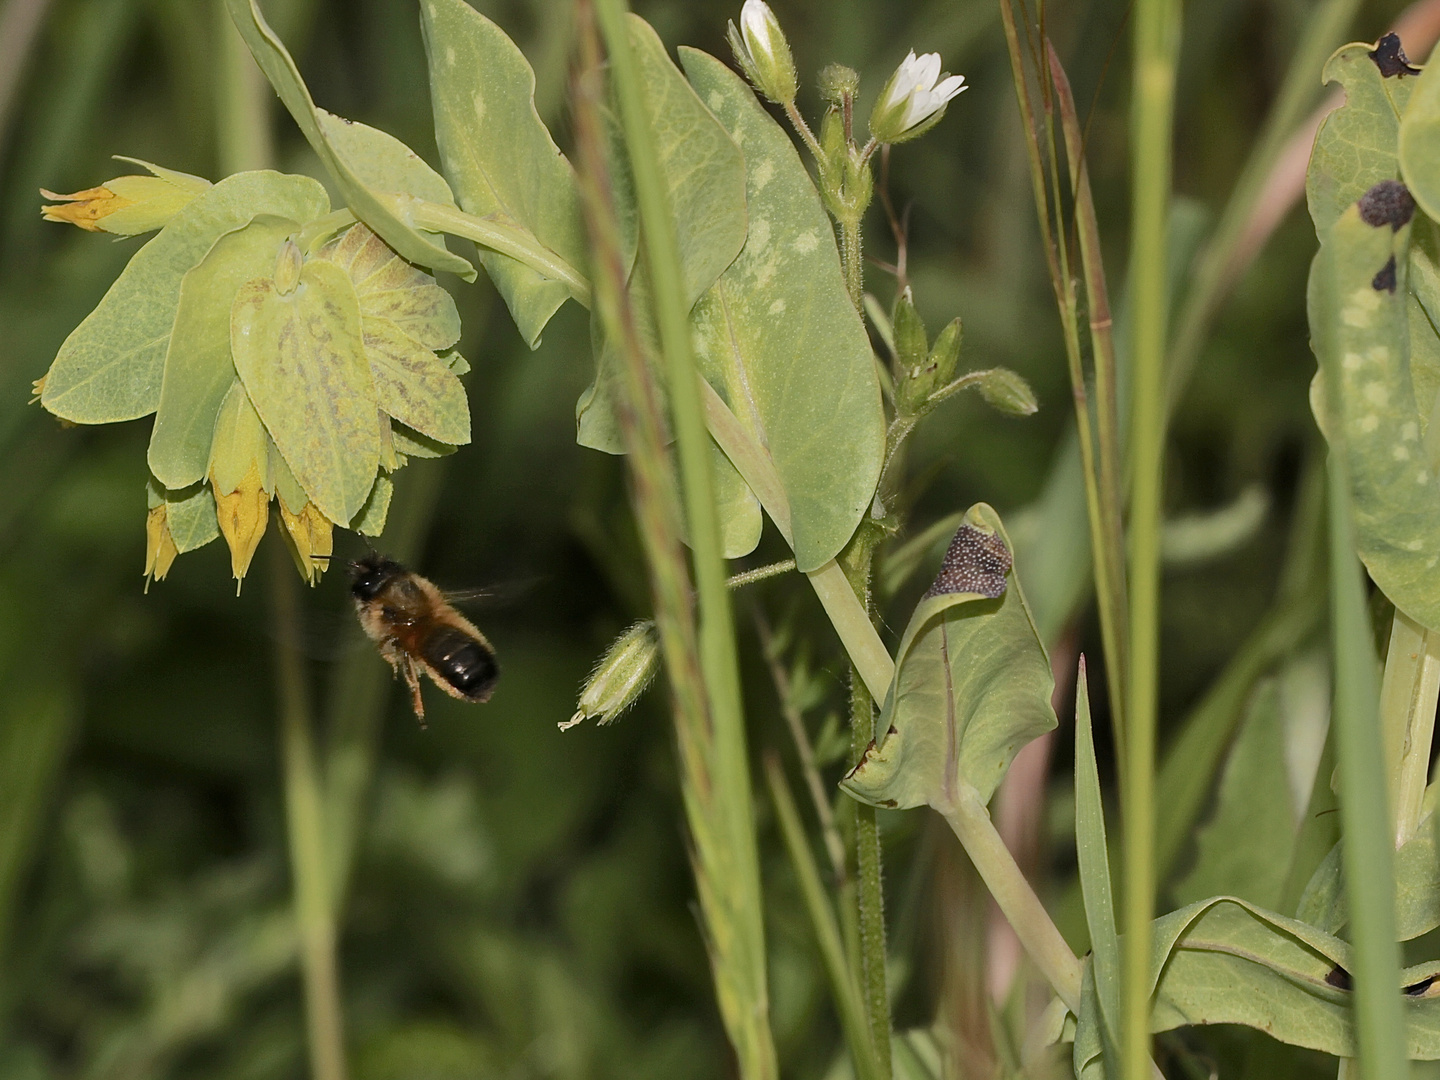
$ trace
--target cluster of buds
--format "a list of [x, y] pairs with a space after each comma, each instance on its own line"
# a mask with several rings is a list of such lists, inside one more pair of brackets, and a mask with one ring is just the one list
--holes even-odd
[[957, 378], [955, 374], [962, 340], [962, 326], [959, 318], [953, 319], [931, 343], [924, 324], [915, 306], [911, 291], [907, 286], [897, 299], [892, 321], [895, 359], [895, 398], [897, 413], [902, 416], [918, 417], [961, 390], [974, 388], [988, 405], [1007, 415], [1026, 416], [1038, 411], [1038, 404], [1031, 388], [1022, 376], [1006, 368], [995, 368], [969, 372]]

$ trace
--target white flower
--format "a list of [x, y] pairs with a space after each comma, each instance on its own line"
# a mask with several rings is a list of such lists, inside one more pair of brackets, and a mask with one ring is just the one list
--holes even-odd
[[942, 75], [939, 53], [929, 53], [917, 56], [912, 49], [887, 83], [871, 114], [870, 133], [880, 143], [895, 143], [916, 137], [939, 120], [948, 102], [967, 88], [963, 75]]
[[793, 100], [797, 91], [797, 74], [788, 43], [773, 12], [764, 0], [745, 0], [741, 13], [739, 31], [732, 21], [729, 25], [728, 37], [737, 61], [754, 86], [765, 96], [776, 103], [787, 104]]

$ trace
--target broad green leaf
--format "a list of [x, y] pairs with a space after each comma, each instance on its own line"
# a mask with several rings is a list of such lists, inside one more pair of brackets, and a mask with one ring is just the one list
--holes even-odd
[[1082, 656], [1078, 673], [1076, 695], [1076, 748], [1075, 755], [1076, 847], [1083, 900], [1092, 948], [1092, 959], [1086, 973], [1086, 985], [1093, 980], [1097, 1006], [1105, 1024], [1105, 1039], [1108, 1045], [1117, 1046], [1120, 1011], [1120, 948], [1115, 919], [1103, 804], [1094, 747], [1086, 667]]
[[[529, 231], [537, 241], [573, 267], [583, 267], [587, 260], [575, 173], [539, 117], [534, 104], [535, 76], [526, 58], [502, 30], [462, 0], [422, 0], [421, 15], [429, 66], [431, 94], [440, 159], [463, 210], [475, 216], [500, 218]], [[481, 248], [480, 261], [502, 295], [524, 340], [534, 349], [551, 316], [571, 294], [564, 283], [547, 278], [513, 258]]]
[[362, 319], [364, 346], [379, 406], [386, 413], [424, 435], [442, 443], [462, 444], [470, 442], [470, 418], [468, 402], [463, 385], [444, 361], [387, 319], [366, 316]]
[[159, 406], [166, 355], [185, 274], [199, 264], [220, 237], [242, 227], [261, 214], [306, 223], [328, 212], [329, 204], [322, 185], [310, 178], [257, 170], [230, 176], [191, 201], [161, 232], [138, 250], [94, 310], [67, 338], [45, 378], [40, 402], [49, 412], [77, 423], [109, 423], [138, 418], [154, 411]]
[[[1440, 926], [1440, 865], [1437, 861], [1434, 817], [1426, 816], [1413, 838], [1401, 846], [1395, 854], [1396, 925], [1399, 941], [1411, 940]], [[1349, 922], [1348, 905], [1345, 892], [1340, 845], [1336, 843], [1312, 877], [1301, 900], [1296, 917], [1330, 934], [1339, 934]]]
[[1015, 754], [1025, 743], [1057, 725], [1050, 702], [1054, 677], [1014, 574], [1010, 546], [997, 514], [983, 502], [971, 508], [950, 546], [939, 575], [912, 615], [897, 652], [896, 671], [876, 729], [885, 732], [840, 785], [859, 800], [884, 807], [946, 806], [952, 803], [960, 783], [975, 789], [980, 802], [987, 803]]
[[166, 506], [166, 522], [177, 551], [181, 554], [197, 549], [214, 540], [220, 535], [215, 500], [208, 484], [198, 483], [179, 490], [166, 489], [152, 478], [147, 485], [147, 505], [152, 509], [163, 502]]
[[347, 273], [333, 263], [313, 259], [303, 266], [296, 289], [282, 295], [271, 278], [255, 279], [241, 288], [232, 311], [232, 351], [240, 378], [273, 441], [312, 503], [332, 521], [344, 523], [354, 518], [371, 492], [379, 463], [380, 441], [375, 389], [364, 349], [359, 304]]
[[274, 487], [270, 466], [270, 439], [239, 378], [233, 380], [215, 419], [212, 445], [209, 455], [208, 474], [213, 490], [225, 495], [235, 491], [254, 465], [258, 467], [262, 487], [273, 495]]
[[185, 274], [166, 357], [159, 403], [146, 459], [154, 476], [169, 488], [182, 488], [203, 478], [211, 456], [212, 437], [222, 400], [238, 382], [230, 351], [230, 310], [234, 297], [245, 282], [272, 273], [281, 243], [300, 226], [293, 220], [263, 215], [240, 229], [221, 236], [200, 263]]
[[822, 566], [841, 550], [872, 503], [884, 453], [885, 421], [869, 338], [845, 288], [832, 227], [809, 176], [788, 134], [770, 117], [741, 78], [715, 58], [692, 48], [680, 52], [695, 90], [745, 153], [749, 229], [743, 249], [692, 311], [698, 364], [752, 437], [769, 450], [790, 500], [796, 562], [803, 572]]
[[1397, 75], [1386, 78], [1370, 56], [1375, 46], [1355, 43], [1342, 46], [1328, 60], [1321, 75], [1324, 83], [1339, 81], [1345, 90], [1346, 105], [1328, 114], [1317, 134], [1307, 176], [1307, 202], [1317, 232], [1323, 232], [1351, 205], [1377, 182], [1401, 176], [1397, 153], [1401, 116], [1415, 86], [1416, 78]]
[[1268, 909], [1278, 906], [1295, 837], [1293, 810], [1286, 775], [1284, 735], [1277, 682], [1271, 678], [1258, 685], [1251, 696], [1244, 720], [1221, 774], [1214, 814], [1197, 832], [1199, 852], [1195, 865], [1173, 890], [1176, 901], [1183, 904], [1214, 895], [1236, 895]]
[[645, 86], [647, 108], [667, 188], [668, 203], [674, 216], [686, 305], [694, 305], [738, 255], [747, 236], [747, 218], [745, 162], [741, 150], [671, 60], [655, 30], [639, 16], [629, 16], [629, 35], [637, 67]]
[[317, 108], [315, 112], [322, 135], [351, 169], [360, 182], [375, 191], [401, 193], [442, 205], [453, 206], [456, 201], [446, 180], [405, 144], [386, 132]]
[[384, 529], [393, 493], [393, 480], [382, 471], [376, 477], [372, 491], [354, 520], [350, 523], [350, 527], [362, 535], [371, 536], [379, 536]]
[[1440, 506], [1439, 469], [1430, 459], [1422, 438], [1425, 432], [1409, 376], [1408, 252], [1410, 228], [1368, 224], [1353, 206], [1325, 233], [1311, 272], [1310, 313], [1313, 346], [1320, 358], [1333, 354], [1342, 385], [1332, 388], [1322, 382], [1316, 410], [1323, 431], [1331, 421], [1324, 404], [1332, 389], [1346, 436], [1359, 553], [1374, 580], [1396, 605], [1422, 625], [1440, 627]]
[[[1274, 914], [1234, 897], [1214, 897], [1163, 916], [1153, 924], [1150, 982], [1155, 991], [1152, 1031], [1202, 1024], [1240, 1024], [1260, 1029], [1279, 1041], [1342, 1057], [1355, 1057], [1352, 995], [1349, 986], [1350, 946], [1299, 921]], [[1440, 970], [1440, 962], [1433, 961], [1406, 970], [1401, 974], [1409, 1056], [1415, 1060], [1440, 1060], [1440, 996], [1427, 996]], [[1075, 1038], [1075, 1071], [1088, 1077], [1101, 1054], [1101, 1034], [1094, 1013], [1083, 1008]]]
[[[404, 257], [417, 264], [454, 273], [466, 280], [474, 280], [476, 272], [469, 262], [449, 252], [437, 238], [413, 226], [409, 214], [417, 197], [436, 201], [424, 193], [435, 190], [428, 178], [421, 192], [407, 185], [389, 189], [388, 184], [406, 185], [414, 179], [410, 169], [402, 165], [399, 158], [391, 156], [377, 163], [361, 158], [351, 158], [328, 136], [325, 119], [316, 107], [290, 55], [262, 15], [257, 0], [225, 0], [232, 20], [254, 57], [331, 176], [350, 210]], [[366, 135], [357, 135], [349, 151], [383, 149], [385, 144]], [[401, 145], [386, 135], [387, 144]]]
[[458, 340], [461, 330], [460, 320], [453, 298], [429, 275], [402, 259], [374, 233], [362, 224], [356, 224], [314, 255], [333, 261], [349, 273], [359, 299], [362, 315], [389, 319], [404, 332], [431, 350], [447, 350]]
[[1413, 86], [1408, 103], [1402, 105], [1398, 141], [1398, 152], [1400, 173], [1418, 204], [1431, 219], [1440, 219], [1440, 71], [1434, 63], [1427, 65], [1418, 78], [1404, 78], [1404, 82]]

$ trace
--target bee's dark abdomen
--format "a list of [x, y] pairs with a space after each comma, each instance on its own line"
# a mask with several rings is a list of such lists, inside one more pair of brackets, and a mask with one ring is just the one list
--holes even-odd
[[493, 652], [484, 644], [449, 626], [437, 628], [426, 640], [422, 652], [424, 660], [433, 667], [436, 673], [466, 698], [480, 700], [488, 695], [498, 677], [498, 668]]

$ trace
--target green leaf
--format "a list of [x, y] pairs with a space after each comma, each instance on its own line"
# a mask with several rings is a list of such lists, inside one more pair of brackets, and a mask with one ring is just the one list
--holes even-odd
[[91, 314], [67, 337], [45, 379], [40, 403], [53, 414], [77, 423], [109, 423], [138, 418], [155, 411], [160, 401], [166, 356], [185, 274], [200, 263], [218, 239], [263, 214], [305, 223], [328, 212], [329, 204], [322, 185], [313, 179], [267, 171], [235, 173], [191, 201], [160, 233], [138, 250]]
[[274, 486], [270, 466], [270, 439], [239, 378], [233, 380], [214, 421], [213, 443], [208, 456], [208, 474], [213, 490], [228, 494], [236, 490], [253, 465], [258, 466], [262, 487], [273, 494]]
[[[414, 165], [394, 148], [414, 157], [403, 145], [380, 132], [353, 134], [353, 141], [331, 142], [336, 126], [348, 123], [318, 111], [289, 53], [265, 20], [256, 0], [225, 0], [232, 20], [254, 57], [334, 181], [350, 210], [405, 258], [416, 264], [454, 273], [466, 280], [474, 280], [476, 272], [469, 262], [449, 252], [436, 237], [414, 227], [409, 217], [411, 205], [419, 198], [450, 203], [429, 197], [439, 189], [428, 179]], [[348, 156], [377, 150], [379, 160]]]
[[147, 485], [147, 498], [150, 509], [165, 502], [167, 525], [178, 554], [182, 554], [199, 548], [220, 536], [215, 500], [208, 484], [198, 483], [179, 490], [166, 489], [152, 478]]
[[1322, 82], [1340, 82], [1345, 92], [1345, 105], [1327, 115], [1317, 134], [1307, 176], [1307, 203], [1318, 233], [1328, 229], [1341, 214], [1377, 182], [1401, 176], [1397, 155], [1401, 116], [1417, 83], [1409, 76], [1382, 77], [1376, 62], [1369, 57], [1374, 45], [1355, 43], [1342, 46], [1328, 60], [1322, 72]]
[[246, 226], [218, 238], [203, 260], [184, 275], [174, 325], [169, 341], [157, 413], [146, 458], [154, 476], [169, 488], [182, 488], [203, 478], [211, 456], [212, 437], [222, 400], [238, 382], [230, 351], [230, 308], [236, 293], [246, 281], [272, 273], [281, 243], [300, 226], [291, 220], [262, 214]]
[[[461, 0], [424, 0], [421, 6], [437, 141], [443, 166], [464, 211], [479, 217], [494, 217], [529, 231], [538, 242], [572, 266], [583, 267], [587, 257], [575, 174], [538, 115], [534, 103], [535, 74], [521, 52], [500, 28]], [[534, 349], [551, 316], [570, 295], [569, 288], [510, 257], [481, 248], [480, 261], [502, 295], [524, 340]]]
[[455, 452], [455, 445], [440, 442], [423, 435], [396, 420], [392, 425], [392, 440], [394, 452], [410, 458], [431, 459], [447, 456]]
[[1435, 64], [1427, 64], [1418, 78], [1404, 78], [1411, 88], [1408, 103], [1400, 103], [1401, 115], [1398, 140], [1398, 152], [1400, 172], [1416, 201], [1431, 219], [1440, 219], [1440, 72]]
[[953, 540], [936, 581], [917, 606], [899, 646], [895, 676], [876, 728], [886, 733], [877, 745], [873, 744], [840, 786], [855, 797], [872, 805], [901, 808], [950, 805], [961, 783], [974, 789], [980, 803], [987, 803], [1015, 754], [1025, 743], [1057, 725], [1050, 703], [1054, 677], [1011, 566], [1011, 549], [997, 514], [983, 502], [971, 508]]
[[1082, 655], [1077, 679], [1076, 702], [1076, 755], [1075, 759], [1076, 847], [1084, 907], [1092, 946], [1092, 958], [1084, 983], [1093, 982], [1097, 1008], [1104, 1019], [1106, 1042], [1112, 1046], [1119, 1046], [1120, 988], [1120, 948], [1115, 919], [1103, 804], [1094, 748], [1086, 666]]
[[1257, 686], [1249, 701], [1244, 720], [1222, 772], [1214, 815], [1198, 832], [1199, 855], [1193, 869], [1174, 886], [1174, 897], [1182, 904], [1213, 895], [1236, 895], [1268, 909], [1278, 906], [1295, 838], [1294, 813], [1286, 774], [1284, 734], [1277, 681], [1270, 679]]
[[386, 413], [424, 435], [442, 443], [465, 444], [471, 439], [469, 406], [463, 384], [444, 361], [385, 318], [364, 317], [362, 321], [365, 354], [369, 362], [377, 403]]
[[[1215, 896], [1162, 917], [1153, 924], [1150, 982], [1156, 993], [1151, 1030], [1164, 1031], [1187, 1025], [1240, 1024], [1260, 1029], [1279, 1041], [1341, 1057], [1354, 1057], [1353, 994], [1348, 990], [1351, 950], [1346, 943], [1301, 922], [1268, 912], [1237, 898]], [[1414, 1060], [1440, 1060], [1440, 996], [1422, 996], [1440, 970], [1440, 962], [1433, 961], [1405, 970], [1401, 975], [1409, 1057]], [[1101, 1054], [1100, 1030], [1083, 1009], [1075, 1040], [1076, 1071], [1091, 1067]]]
[[[1440, 926], [1440, 878], [1433, 816], [1427, 815], [1412, 838], [1395, 853], [1396, 928], [1399, 941], [1411, 940]], [[1350, 923], [1341, 858], [1341, 847], [1337, 842], [1314, 873], [1297, 909], [1297, 918], [1331, 934], [1338, 934]]]
[[296, 479], [320, 511], [334, 522], [349, 522], [357, 514], [372, 490], [379, 462], [380, 440], [375, 389], [364, 349], [359, 304], [347, 273], [323, 259], [305, 263], [295, 290], [281, 295], [272, 279], [257, 279], [243, 286], [235, 300], [232, 316], [232, 350], [239, 375], [268, 432]]
[[[1359, 554], [1375, 581], [1396, 606], [1423, 625], [1440, 628], [1440, 496], [1437, 486], [1440, 469], [1425, 450], [1426, 420], [1417, 409], [1409, 373], [1409, 226], [1394, 231], [1389, 224], [1370, 225], [1353, 206], [1325, 233], [1311, 273], [1310, 312], [1313, 348], [1322, 359], [1321, 371], [1338, 370], [1342, 376], [1333, 401], [1344, 425]], [[1313, 396], [1322, 431], [1332, 422], [1323, 403], [1331, 389], [1322, 377]]]
[[744, 248], [693, 309], [697, 363], [755, 441], [769, 449], [789, 498], [797, 566], [804, 572], [825, 564], [841, 550], [872, 503], [884, 453], [885, 419], [868, 334], [846, 291], [829, 219], [790, 137], [765, 111], [747, 85], [721, 62], [699, 50], [683, 49], [681, 58], [696, 90], [744, 151], [750, 224]]

